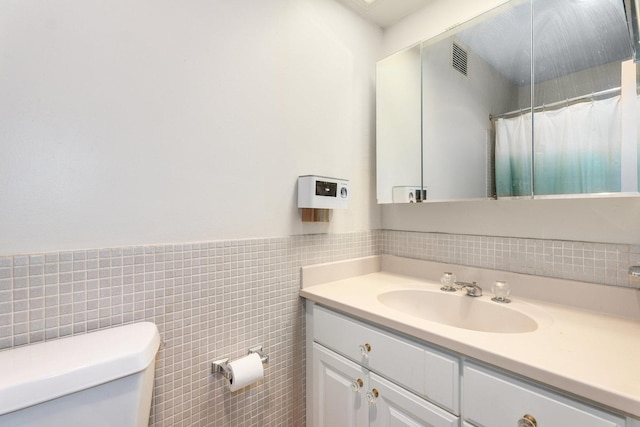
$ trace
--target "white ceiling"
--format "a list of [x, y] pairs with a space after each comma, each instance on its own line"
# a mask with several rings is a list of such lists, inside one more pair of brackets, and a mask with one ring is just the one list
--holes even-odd
[[[535, 0], [533, 27], [534, 35], [535, 81], [539, 82], [557, 78], [572, 73], [612, 62], [630, 58], [633, 53], [622, 0]], [[531, 29], [531, 7], [527, 2], [505, 12], [483, 21], [457, 34], [458, 38], [472, 51], [481, 57], [507, 78], [518, 85], [530, 85]]]
[[[536, 82], [543, 81], [599, 65], [628, 58], [632, 52], [622, 0], [535, 0], [535, 31]], [[530, 84], [530, 66], [527, 61], [517, 60], [531, 55], [530, 34], [531, 29], [530, 4], [526, 2], [503, 13], [479, 23], [458, 34], [460, 40], [507, 78], [517, 84], [522, 85]], [[435, 0], [377, 0], [370, 4], [363, 0], [337, 0], [382, 28], [388, 27], [428, 5]], [[523, 44], [515, 43], [518, 38]]]
[[388, 27], [398, 22], [403, 18], [417, 11], [433, 1], [434, 0], [375, 0], [372, 4], [368, 4], [363, 0], [337, 0], [341, 3], [356, 11], [363, 16], [369, 21], [383, 28]]

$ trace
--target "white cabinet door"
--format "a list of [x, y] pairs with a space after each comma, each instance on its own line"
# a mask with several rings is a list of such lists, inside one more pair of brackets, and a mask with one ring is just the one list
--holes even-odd
[[313, 395], [306, 397], [313, 399], [313, 427], [368, 427], [368, 405], [364, 394], [368, 389], [368, 373], [366, 369], [336, 354], [313, 342]]
[[460, 425], [457, 417], [435, 406], [375, 374], [370, 372], [369, 384], [370, 391], [375, 397], [375, 401], [371, 404], [370, 413], [370, 427], [452, 427]]
[[480, 427], [514, 427], [518, 425], [518, 420], [527, 414], [536, 418], [538, 427], [622, 427], [626, 424], [623, 418], [565, 397], [475, 364], [467, 363], [463, 371], [463, 415], [466, 420]]
[[[316, 305], [313, 309], [313, 336], [314, 340], [361, 365], [395, 382], [455, 414], [459, 414], [459, 359], [443, 352], [423, 346], [411, 341], [381, 330]], [[401, 363], [397, 358], [401, 355]]]

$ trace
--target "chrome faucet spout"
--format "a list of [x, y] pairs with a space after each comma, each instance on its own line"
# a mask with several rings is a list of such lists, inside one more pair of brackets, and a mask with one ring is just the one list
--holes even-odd
[[479, 297], [482, 296], [482, 288], [476, 284], [476, 282], [469, 283], [467, 282], [456, 282], [455, 284], [461, 289], [465, 290], [467, 296], [475, 297]]

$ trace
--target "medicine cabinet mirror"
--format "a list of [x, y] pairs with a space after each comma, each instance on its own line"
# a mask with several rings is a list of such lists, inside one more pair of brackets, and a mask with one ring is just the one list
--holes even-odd
[[598, 197], [608, 195], [638, 195], [638, 124], [640, 120], [637, 86], [639, 73], [634, 62], [634, 21], [627, 18], [635, 14], [635, 0], [513, 0], [470, 21], [382, 60], [377, 63], [377, 203], [396, 203], [507, 198]]

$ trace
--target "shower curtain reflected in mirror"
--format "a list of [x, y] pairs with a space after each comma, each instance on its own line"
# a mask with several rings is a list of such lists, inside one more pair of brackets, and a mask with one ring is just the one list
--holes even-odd
[[[580, 103], [549, 111], [536, 112], [533, 117], [534, 128], [533, 173], [533, 194], [542, 195], [621, 192], [621, 128], [620, 95], [606, 99]], [[496, 121], [496, 188], [498, 197], [526, 196], [531, 195], [531, 112], [512, 118], [501, 118]]]
[[502, 118], [498, 119], [495, 124], [496, 130], [495, 166], [496, 180], [496, 191], [498, 197], [532, 196], [531, 167], [531, 133], [532, 113], [526, 113], [513, 118], [506, 119]]

